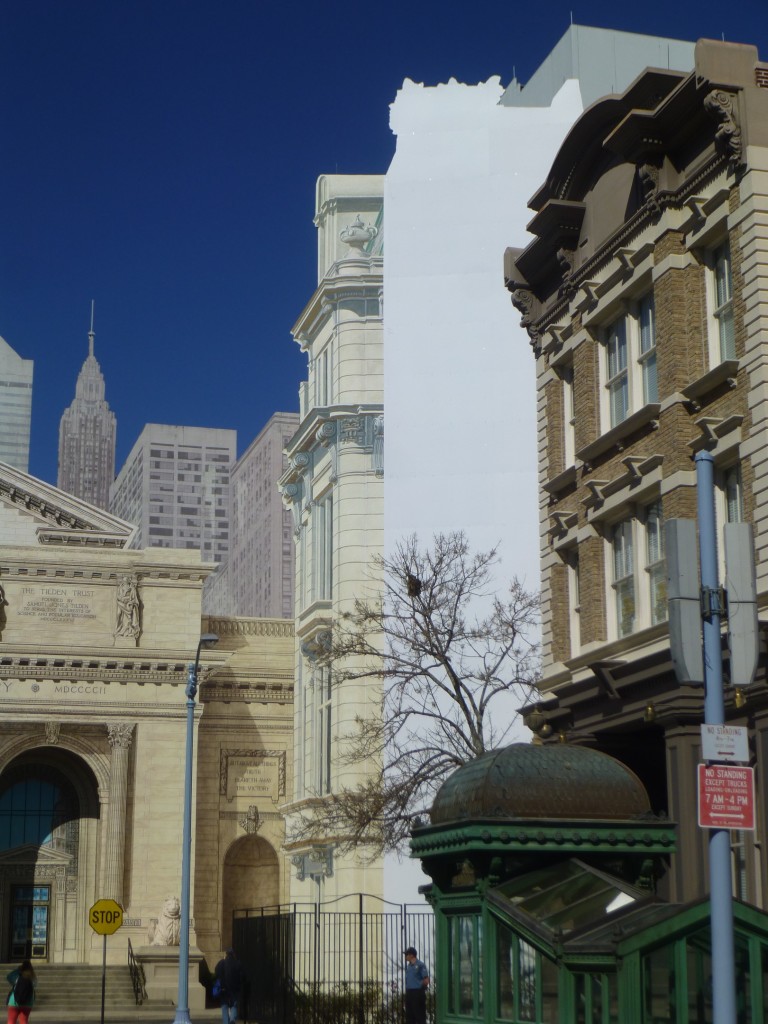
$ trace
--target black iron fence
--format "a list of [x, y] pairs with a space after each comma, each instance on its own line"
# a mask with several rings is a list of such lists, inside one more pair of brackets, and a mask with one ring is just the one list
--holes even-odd
[[[394, 904], [366, 894], [354, 894], [321, 904], [298, 904], [235, 911], [233, 918], [233, 945], [244, 970], [244, 987], [241, 1014], [244, 1021], [257, 1021], [261, 1024], [404, 1024], [404, 948], [414, 945], [430, 970], [434, 962], [434, 929], [432, 911], [422, 905]], [[427, 1010], [431, 1024], [433, 997], [430, 993]]]

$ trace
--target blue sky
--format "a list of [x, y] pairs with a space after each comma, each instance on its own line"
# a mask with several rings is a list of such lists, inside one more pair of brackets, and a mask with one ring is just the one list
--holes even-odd
[[96, 299], [96, 349], [118, 424], [118, 468], [146, 421], [237, 428], [241, 452], [274, 410], [295, 410], [305, 362], [289, 332], [315, 286], [314, 184], [318, 174], [385, 172], [394, 150], [387, 109], [405, 77], [432, 85], [452, 77], [474, 83], [495, 75], [526, 80], [573, 20], [585, 24], [694, 40], [703, 36], [757, 44], [763, 59], [768, 58], [768, 1], [744, 0], [731, 4], [686, 0], [660, 5], [555, 0], [545, 5], [495, 0], [366, 3], [244, 0], [5, 0], [0, 8], [0, 333], [23, 357], [35, 359], [31, 472], [55, 483], [59, 418], [73, 397], [76, 376], [86, 355], [91, 299]]

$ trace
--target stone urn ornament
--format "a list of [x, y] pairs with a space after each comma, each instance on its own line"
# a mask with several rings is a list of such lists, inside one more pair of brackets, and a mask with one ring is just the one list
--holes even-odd
[[374, 226], [370, 225], [365, 225], [359, 213], [354, 222], [342, 230], [339, 235], [340, 240], [349, 246], [351, 251], [350, 255], [363, 256], [368, 255], [363, 252], [366, 245], [378, 234], [378, 229]]

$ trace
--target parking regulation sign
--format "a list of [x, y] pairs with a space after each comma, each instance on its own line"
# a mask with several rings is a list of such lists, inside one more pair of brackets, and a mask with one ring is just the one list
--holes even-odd
[[744, 830], [754, 830], [754, 770], [750, 767], [731, 765], [709, 765], [699, 764], [698, 769], [698, 796], [699, 826], [705, 828], [714, 828]]

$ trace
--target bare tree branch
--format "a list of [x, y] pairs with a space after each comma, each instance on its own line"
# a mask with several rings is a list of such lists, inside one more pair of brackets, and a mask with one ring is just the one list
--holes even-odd
[[332, 838], [342, 850], [364, 845], [374, 855], [406, 845], [414, 818], [426, 814], [441, 783], [453, 770], [506, 741], [521, 706], [531, 697], [539, 675], [538, 627], [539, 599], [514, 578], [503, 598], [493, 591], [493, 570], [499, 560], [495, 549], [472, 554], [464, 532], [436, 535], [430, 548], [422, 549], [414, 535], [400, 542], [390, 557], [376, 557], [373, 571], [384, 592], [381, 601], [355, 600], [352, 610], [334, 622], [330, 652], [335, 685], [366, 679], [382, 682], [381, 715], [357, 717], [354, 732], [342, 738], [341, 764], [350, 765], [378, 760], [383, 770], [359, 785], [319, 800], [293, 824], [291, 840]]

